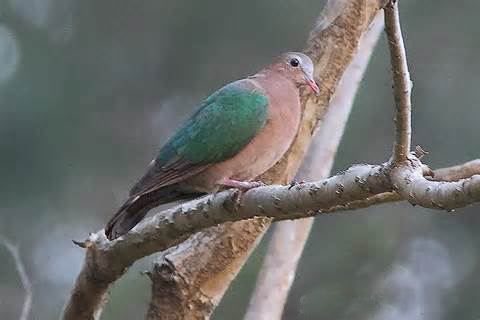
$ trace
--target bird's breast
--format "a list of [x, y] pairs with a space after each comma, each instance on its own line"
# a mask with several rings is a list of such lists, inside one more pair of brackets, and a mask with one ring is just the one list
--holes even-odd
[[269, 116], [265, 126], [240, 152], [233, 157], [225, 161], [214, 164], [200, 174], [194, 177], [189, 183], [195, 185], [195, 189], [210, 192], [218, 186], [224, 178], [229, 178], [242, 181], [254, 179], [272, 167], [275, 163], [279, 161], [288, 149], [294, 138], [297, 132], [300, 120], [300, 115], [301, 111], [298, 90], [292, 83], [283, 83], [280, 81], [262, 85], [269, 98]]

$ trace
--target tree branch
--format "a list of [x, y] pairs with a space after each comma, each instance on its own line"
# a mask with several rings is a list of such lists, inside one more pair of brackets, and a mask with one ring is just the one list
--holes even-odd
[[[275, 227], [271, 240], [258, 277], [256, 286], [250, 300], [244, 320], [280, 319], [283, 312], [284, 306], [292, 283], [295, 277], [296, 268], [314, 221], [312, 217], [300, 220], [279, 222]], [[297, 176], [297, 180], [316, 180], [325, 178], [329, 176], [336, 152], [345, 128], [356, 93], [373, 51], [380, 34], [383, 29], [383, 15], [381, 11], [374, 20], [368, 30], [360, 41], [358, 50], [343, 76], [331, 101], [323, 123], [316, 134], [308, 156]]]
[[18, 247], [5, 238], [0, 235], [0, 243], [2, 243], [9, 252], [13, 258], [15, 263], [16, 269], [18, 273], [23, 287], [25, 291], [25, 297], [22, 309], [19, 320], [27, 320], [30, 314], [33, 296], [33, 291], [31, 282], [28, 276], [23, 263], [20, 256], [19, 252]]
[[[476, 202], [480, 192], [477, 187], [480, 176], [475, 175], [470, 178], [447, 183], [428, 180], [424, 178], [424, 166], [417, 157], [409, 154], [411, 135], [411, 84], [403, 39], [400, 26], [397, 0], [390, 0], [385, 9], [385, 24], [387, 36], [389, 43], [394, 84], [394, 91], [396, 111], [396, 139], [393, 157], [393, 166], [391, 176], [394, 189], [412, 204], [430, 208], [450, 210]], [[466, 167], [458, 167], [448, 170], [461, 177]], [[470, 162], [470, 167], [478, 163]], [[444, 175], [448, 172], [443, 170]]]
[[[448, 182], [457, 181], [463, 179], [467, 179], [476, 175], [480, 175], [480, 159], [476, 159], [460, 165], [438, 169], [432, 172], [432, 178], [426, 176], [432, 180], [442, 182]], [[352, 202], [347, 205], [336, 206], [322, 211], [325, 213], [329, 213], [339, 211], [353, 210], [365, 208], [375, 205], [392, 202], [396, 202], [404, 200], [401, 195], [396, 192], [387, 192], [372, 196], [362, 200], [357, 200]]]
[[435, 170], [431, 179], [435, 181], [456, 181], [467, 178], [480, 173], [480, 159], [476, 159], [463, 164], [446, 168], [440, 169]]
[[[480, 174], [455, 182], [435, 182], [423, 178], [423, 165], [412, 160], [412, 166], [401, 166], [391, 170], [388, 163], [376, 166], [370, 165], [362, 165], [354, 166], [342, 173], [322, 181], [299, 184], [295, 186], [282, 186], [276, 185], [257, 188], [247, 192], [242, 199], [240, 206], [236, 206], [235, 199], [232, 191], [225, 191], [218, 194], [201, 198], [157, 214], [143, 222], [130, 233], [114, 241], [107, 241], [102, 230], [92, 235], [81, 245], [87, 248], [85, 263], [76, 283], [73, 299], [83, 298], [82, 305], [76, 305], [74, 309], [66, 307], [65, 318], [69, 319], [70, 312], [88, 307], [93, 303], [102, 303], [99, 292], [111, 282], [120, 277], [133, 262], [156, 251], [167, 249], [181, 242], [192, 233], [222, 223], [260, 216], [273, 218], [279, 220], [304, 218], [319, 214], [337, 211], [343, 206], [348, 209], [360, 202], [385, 199], [392, 199], [393, 195], [389, 194], [395, 189], [399, 190], [400, 199], [431, 208], [450, 210], [480, 201]], [[182, 244], [170, 253], [182, 255], [186, 249], [192, 255], [196, 255], [195, 248]], [[229, 245], [234, 247], [236, 243], [231, 241]], [[83, 312], [85, 319], [90, 315]], [[83, 292], [89, 293], [85, 298]], [[245, 232], [239, 228], [238, 232]]]
[[[170, 270], [158, 269], [152, 274], [154, 295], [149, 308], [147, 319], [207, 318], [272, 220], [296, 219], [360, 206], [398, 198], [430, 208], [450, 210], [480, 201], [480, 175], [453, 182], [438, 182], [424, 179], [425, 167], [415, 156], [410, 154], [410, 86], [401, 34], [391, 42], [397, 113], [397, 130], [393, 164], [354, 166], [344, 172], [325, 180], [293, 186], [274, 185], [255, 189], [246, 193], [240, 203], [236, 203], [230, 190], [190, 202], [155, 215], [146, 220], [124, 237], [110, 242], [104, 237], [103, 230], [91, 235], [81, 246], [87, 248], [85, 261], [65, 310], [64, 319], [98, 319], [111, 284], [121, 276], [133, 262], [147, 255], [167, 249], [159, 266], [169, 265]], [[264, 181], [285, 184], [294, 176], [308, 147], [314, 129], [325, 114], [330, 96], [357, 47], [359, 39], [378, 10], [382, 7], [385, 1], [345, 0], [340, 7], [329, 23], [318, 25], [308, 43], [306, 51], [313, 59], [316, 66], [317, 81], [322, 84], [320, 97], [314, 98], [304, 93], [302, 97], [303, 113], [302, 124], [296, 138], [289, 151], [279, 163], [262, 177]], [[398, 14], [394, 6], [386, 9], [386, 20], [397, 24], [399, 33]], [[217, 225], [243, 219], [251, 219], [247, 221]], [[192, 233], [205, 230], [189, 238]], [[393, 54], [398, 49], [401, 55]], [[166, 282], [169, 290], [163, 287]], [[168, 311], [161, 314], [158, 310]]]
[[[289, 186], [274, 185], [256, 188], [246, 192], [239, 206], [236, 206], [235, 199], [231, 190], [188, 202], [147, 219], [131, 232], [115, 241], [108, 241], [103, 234], [103, 230], [91, 235], [84, 244], [87, 248], [86, 266], [82, 272], [89, 273], [91, 267], [95, 267], [95, 274], [82, 274], [78, 279], [87, 279], [99, 285], [105, 285], [94, 276], [117, 278], [135, 261], [158, 250], [164, 250], [177, 244], [192, 233], [218, 224], [261, 216], [280, 220], [304, 218], [328, 212], [338, 206], [349, 206], [353, 203], [374, 197], [396, 189], [401, 190], [399, 184], [411, 186], [411, 190], [406, 194], [401, 192], [402, 199], [420, 205], [436, 209], [452, 209], [462, 207], [480, 200], [480, 175], [454, 182], [437, 182], [426, 180], [422, 175], [423, 166], [416, 164], [412, 167], [404, 166], [390, 170], [389, 163], [381, 165], [357, 165], [338, 175], [316, 182], [312, 182]], [[192, 247], [182, 245], [176, 248], [176, 253], [187, 249], [193, 256]], [[89, 289], [79, 286], [83, 290]], [[393, 177], [389, 177], [392, 171]]]
[[[360, 38], [376, 14], [385, 4], [387, 0], [329, 0], [307, 42], [304, 52], [311, 57], [315, 65], [315, 77], [321, 91], [319, 97], [313, 97], [305, 91], [301, 94], [302, 110], [302, 118], [298, 133], [288, 152], [284, 155], [283, 159], [259, 179], [265, 182], [286, 184], [295, 176], [310, 143], [313, 131], [321, 124], [328, 107], [328, 103], [340, 78], [356, 50]], [[264, 218], [235, 223], [230, 226], [223, 227], [217, 232], [218, 236], [214, 237], [201, 234], [193, 239], [188, 239], [184, 246], [192, 246], [197, 249], [194, 255], [187, 255], [175, 254], [174, 249], [169, 254], [172, 269], [177, 277], [187, 277], [191, 275], [180, 266], [187, 264], [206, 263], [201, 268], [203, 276], [192, 286], [186, 291], [175, 291], [181, 300], [197, 300], [201, 302], [206, 299], [204, 292], [208, 292], [208, 298], [214, 306], [218, 303], [231, 281], [247, 259], [250, 253], [256, 245], [259, 239], [269, 227], [271, 220]], [[223, 267], [218, 269], [213, 263], [209, 263], [204, 257], [218, 257], [215, 262]], [[184, 310], [187, 316], [195, 314], [196, 309]], [[161, 281], [162, 275], [153, 273], [154, 283], [157, 278]], [[227, 243], [233, 243], [236, 250], [232, 251]], [[238, 233], [234, 229], [244, 229], [248, 232]], [[231, 229], [232, 237], [224, 228]], [[162, 319], [162, 317], [150, 317], [147, 319]], [[150, 304], [151, 309], [157, 309], [156, 305]], [[202, 317], [206, 318], [209, 314], [204, 312]]]
[[394, 189], [402, 196], [402, 198], [408, 200], [411, 204], [434, 209], [442, 209], [450, 211], [477, 202], [480, 197], [480, 175], [476, 174], [471, 177], [457, 181], [448, 182], [427, 180], [423, 175], [423, 167], [418, 159], [410, 159], [410, 164], [401, 166], [392, 170], [392, 181]]
[[401, 162], [406, 161], [410, 151], [411, 137], [411, 90], [412, 84], [410, 78], [403, 39], [400, 24], [397, 0], [390, 0], [384, 9], [385, 17], [385, 29], [387, 36], [389, 45], [393, 77], [393, 82], [395, 105], [396, 109], [395, 120], [396, 125], [394, 151], [393, 152], [393, 164], [397, 164]]

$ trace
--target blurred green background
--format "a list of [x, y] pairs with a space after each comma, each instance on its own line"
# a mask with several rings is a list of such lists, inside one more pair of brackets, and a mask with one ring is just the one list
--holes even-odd
[[[101, 229], [160, 146], [206, 95], [226, 83], [253, 73], [280, 52], [301, 49], [324, 1], [251, 0], [233, 1], [34, 0], [0, 0], [0, 234], [17, 243], [34, 287], [32, 319], [57, 319], [82, 263], [83, 251], [72, 244], [71, 239], [83, 240], [88, 232]], [[479, 269], [480, 232], [478, 206], [457, 210], [455, 214], [441, 213], [404, 204], [391, 204], [349, 213], [317, 217], [285, 310], [284, 319], [354, 320], [480, 319], [480, 280], [476, 276]], [[479, 1], [424, 1], [403, 0], [401, 4], [402, 21], [414, 87], [414, 142], [431, 151], [426, 160], [433, 168], [455, 164], [480, 157], [478, 147], [480, 108], [478, 52], [480, 48]], [[378, 163], [386, 160], [391, 150], [393, 106], [388, 52], [382, 35], [358, 95], [333, 171], [339, 171], [354, 163]], [[102, 319], [143, 319], [150, 291], [148, 279], [139, 273], [151, 266], [151, 257], [135, 265], [125, 277], [115, 285]], [[242, 319], [266, 247], [264, 241], [237, 278], [214, 315], [214, 319]], [[12, 259], [4, 247], [0, 247], [0, 319], [17, 319], [21, 309], [24, 293]]]

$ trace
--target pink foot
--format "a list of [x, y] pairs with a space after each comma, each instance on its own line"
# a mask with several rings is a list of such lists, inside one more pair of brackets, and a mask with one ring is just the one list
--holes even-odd
[[236, 188], [242, 191], [247, 191], [253, 188], [259, 187], [261, 186], [265, 186], [264, 182], [258, 181], [240, 181], [227, 178], [225, 179], [224, 179], [222, 184], [225, 186], [230, 187]]
[[265, 183], [264, 183], [260, 181], [240, 181], [227, 178], [223, 180], [222, 185], [228, 187], [236, 188], [235, 192], [232, 195], [233, 206], [233, 210], [236, 211], [240, 208], [241, 204], [241, 201], [244, 193], [249, 190], [256, 187], [265, 186]]

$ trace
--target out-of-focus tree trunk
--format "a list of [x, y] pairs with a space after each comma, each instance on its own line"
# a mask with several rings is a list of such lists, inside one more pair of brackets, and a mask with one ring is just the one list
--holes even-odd
[[[315, 181], [328, 177], [332, 168], [336, 152], [342, 136], [361, 80], [368, 64], [372, 52], [383, 29], [383, 12], [380, 12], [374, 20], [370, 28], [361, 39], [358, 50], [351, 63], [345, 72], [333, 96], [323, 122], [315, 136], [306, 159], [297, 176], [297, 180]], [[277, 223], [268, 248], [246, 315], [244, 320], [273, 320], [281, 318], [286, 300], [297, 269], [297, 265], [313, 224], [313, 217], [294, 221], [282, 221]]]
[[[178, 246], [163, 253], [155, 265], [151, 275], [152, 283], [152, 296], [146, 318], [151, 319], [207, 319], [232, 281], [270, 225], [271, 220], [267, 218], [256, 218], [249, 220], [221, 225], [196, 234]], [[280, 162], [261, 177], [263, 182], [284, 184], [290, 182], [296, 174], [308, 149], [314, 131], [322, 122], [329, 105], [330, 98], [336, 89], [337, 84], [358, 48], [359, 41], [380, 9], [385, 5], [386, 0], [329, 0], [311, 34], [304, 51], [311, 57], [315, 65], [315, 78], [320, 87], [320, 95], [315, 97], [304, 91], [301, 97], [303, 113], [301, 124], [297, 135], [289, 150]]]

